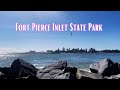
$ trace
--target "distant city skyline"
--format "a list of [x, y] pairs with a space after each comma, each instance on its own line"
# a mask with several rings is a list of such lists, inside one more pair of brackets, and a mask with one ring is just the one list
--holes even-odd
[[[116, 49], [120, 50], [120, 41], [119, 43], [120, 35], [120, 11], [0, 11], [0, 53], [15, 52], [27, 52], [31, 50], [34, 50], [38, 52], [42, 51], [51, 50], [62, 49], [63, 47], [68, 48], [85, 48], [89, 49], [90, 48], [94, 48], [98, 50], [111, 49]], [[82, 23], [86, 24], [90, 22], [93, 23], [97, 24], [98, 23], [103, 24], [103, 31], [101, 32], [72, 32], [72, 35], [70, 31], [64, 32], [16, 32], [16, 30], [15, 23], [30, 24], [34, 22], [35, 23], [44, 23], [42, 24], [49, 23], [56, 23], [61, 24], [68, 23]]]

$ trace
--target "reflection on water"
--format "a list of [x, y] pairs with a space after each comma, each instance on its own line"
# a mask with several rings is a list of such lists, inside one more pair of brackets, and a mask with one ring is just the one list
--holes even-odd
[[93, 53], [89, 54], [88, 53], [86, 54], [77, 54], [73, 53], [75, 54], [0, 54], [0, 67], [5, 67], [10, 66], [13, 61], [18, 58], [22, 59], [32, 64], [36, 67], [43, 67], [57, 61], [64, 60], [66, 60], [70, 66], [74, 66], [82, 69], [87, 68], [88, 68], [90, 64], [98, 61], [105, 58], [108, 58], [114, 61], [115, 62], [120, 62], [120, 53], [99, 53], [91, 54]]

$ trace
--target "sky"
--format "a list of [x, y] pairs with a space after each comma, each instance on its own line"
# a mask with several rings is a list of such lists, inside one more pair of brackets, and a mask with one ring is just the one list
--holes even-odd
[[[60, 48], [58, 49], [62, 49], [62, 47], [69, 48], [94, 48], [98, 50], [109, 49], [120, 49], [120, 41], [119, 43], [120, 35], [120, 11], [0, 11], [0, 53], [13, 52], [25, 52], [31, 50], [39, 51], [54, 50]], [[72, 36], [71, 37], [71, 33], [69, 30], [66, 32], [53, 32], [52, 30], [49, 32], [31, 32], [33, 31], [24, 32], [16, 31], [16, 23], [23, 24], [30, 24], [31, 26], [31, 23], [44, 24], [50, 24], [54, 23], [59, 24], [67, 24], [72, 23], [81, 24], [86, 24], [90, 23], [97, 24], [103, 24], [103, 31], [101, 32], [72, 32]]]

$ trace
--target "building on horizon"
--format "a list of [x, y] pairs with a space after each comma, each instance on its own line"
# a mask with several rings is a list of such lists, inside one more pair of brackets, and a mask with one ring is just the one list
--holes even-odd
[[32, 50], [30, 50], [29, 53], [36, 53], [36, 51]]

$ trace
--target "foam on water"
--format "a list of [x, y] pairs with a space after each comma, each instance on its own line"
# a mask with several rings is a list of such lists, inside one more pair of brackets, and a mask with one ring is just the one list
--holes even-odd
[[35, 68], [40, 69], [44, 68], [44, 66], [42, 67], [37, 67]]

